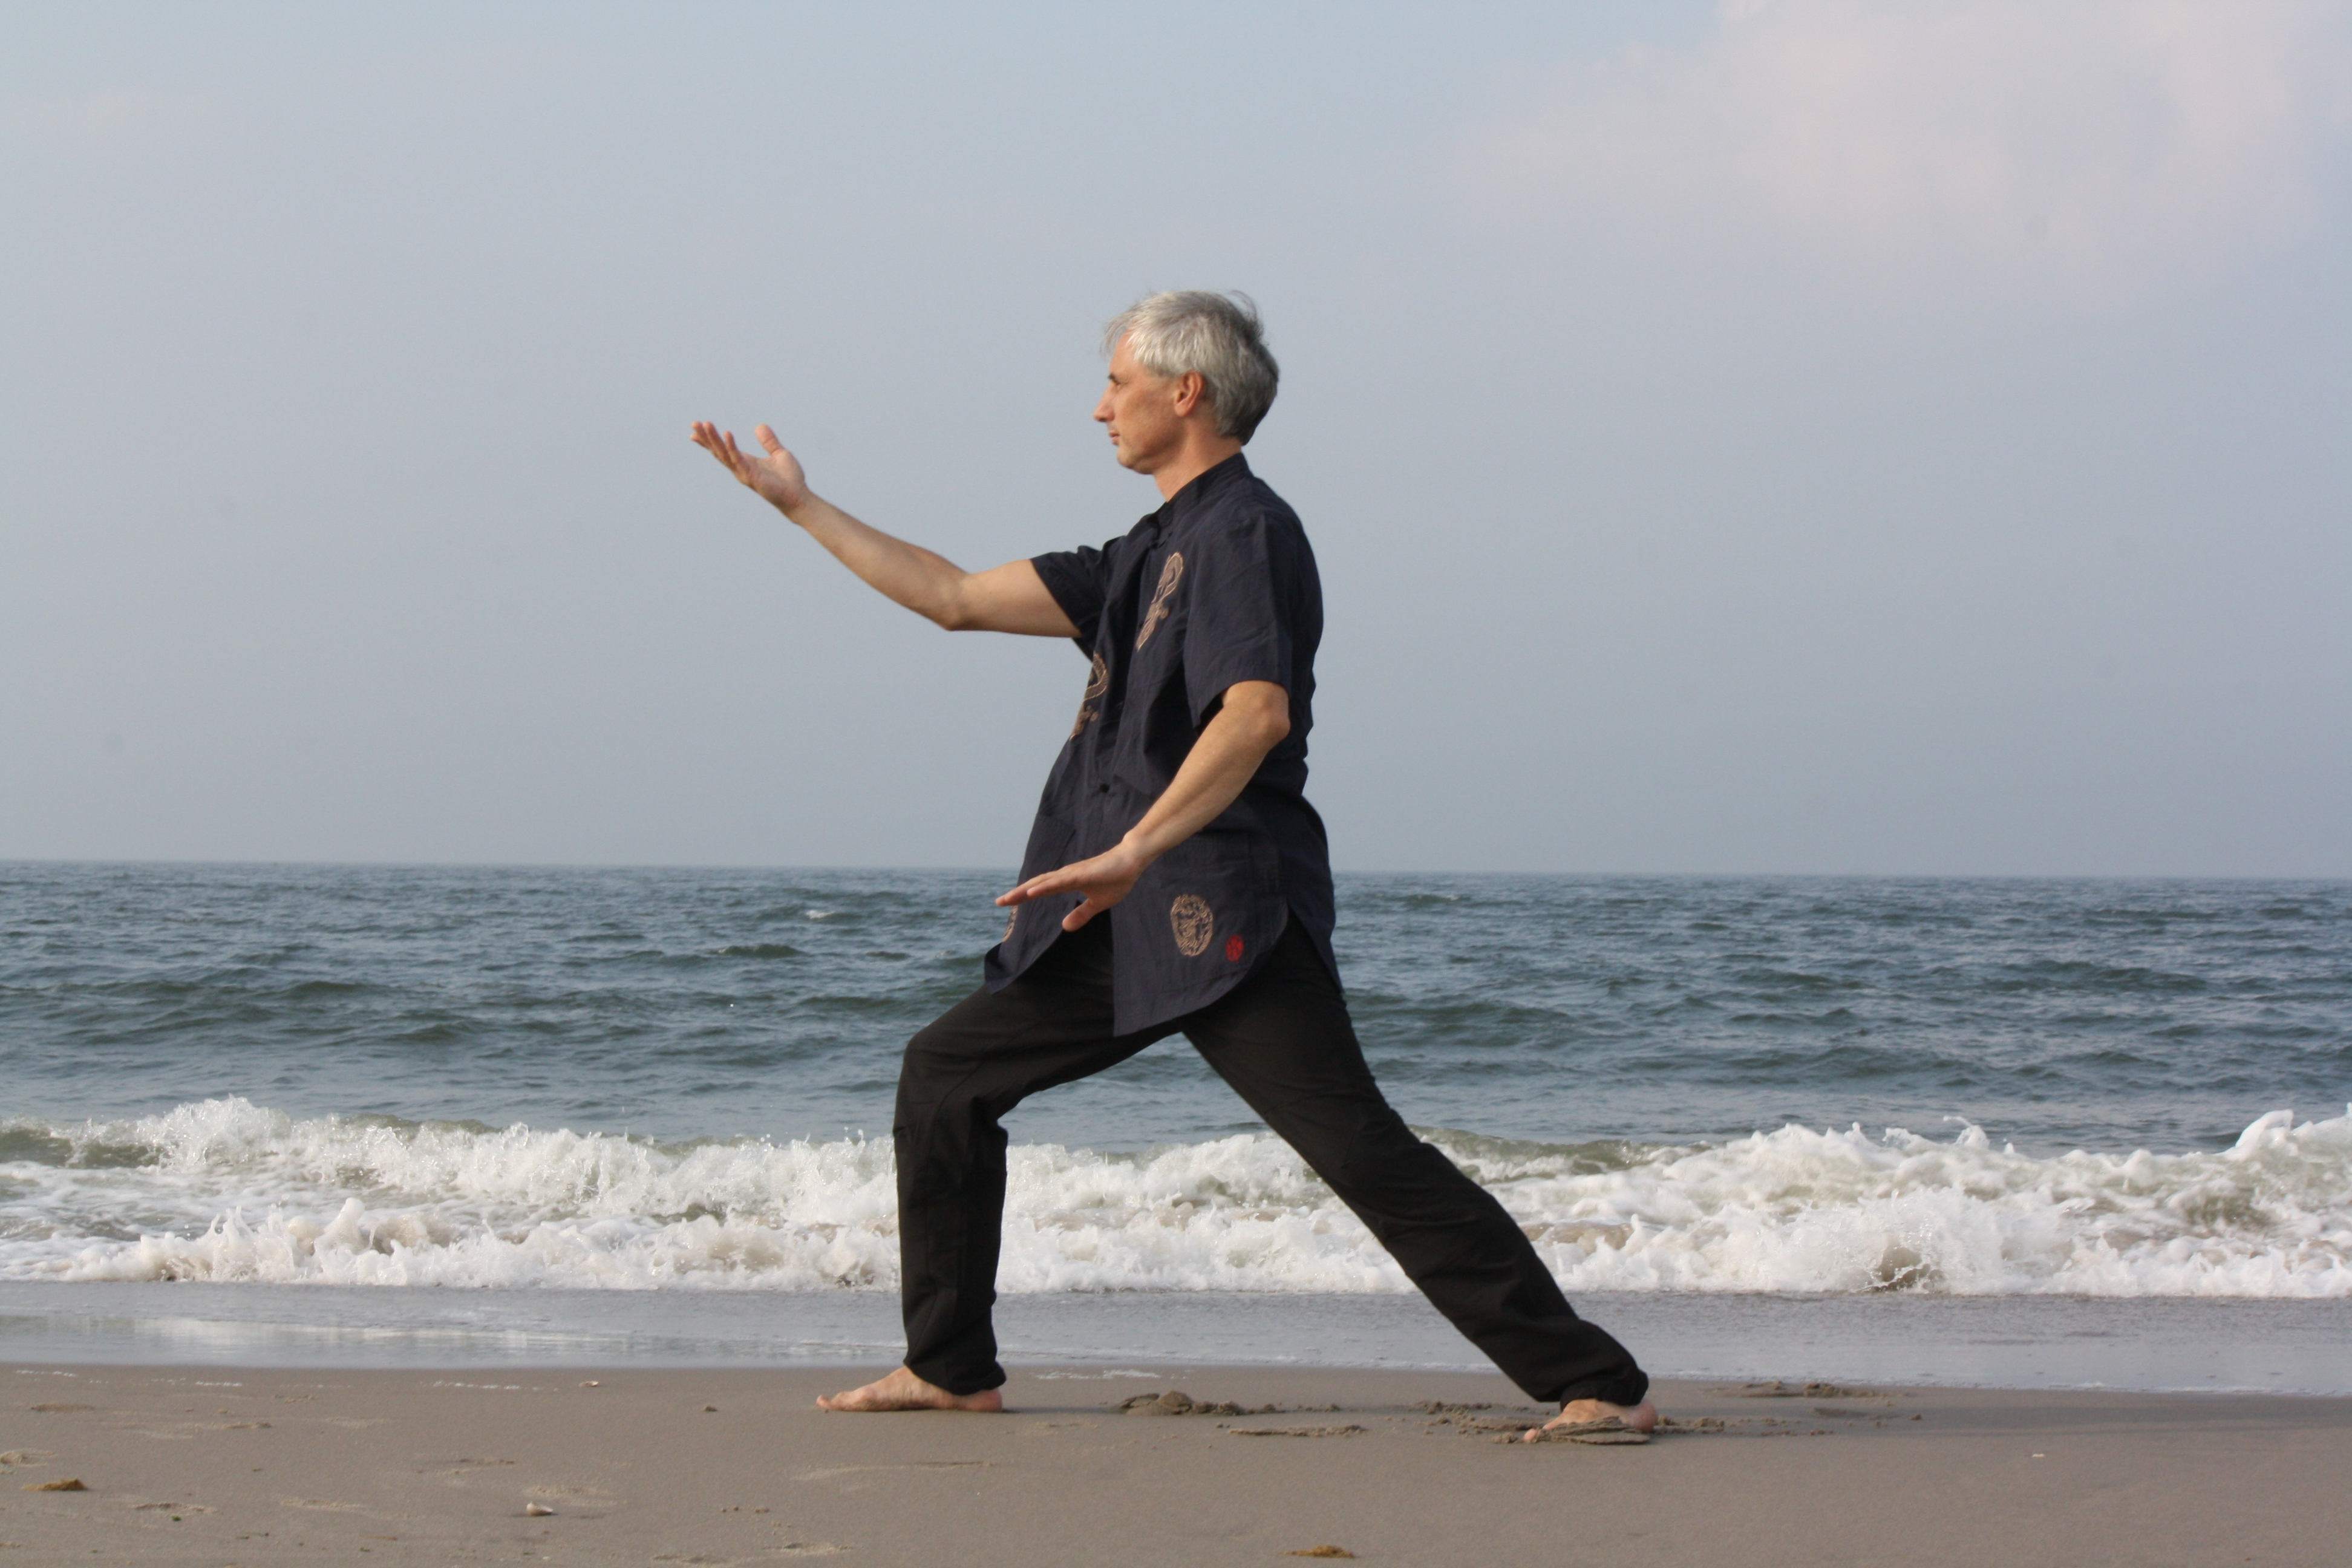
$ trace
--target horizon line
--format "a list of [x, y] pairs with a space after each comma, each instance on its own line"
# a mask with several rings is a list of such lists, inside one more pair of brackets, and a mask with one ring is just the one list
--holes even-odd
[[[718, 862], [611, 860], [480, 860], [29, 856], [0, 858], [0, 867], [69, 867], [478, 871], [809, 872], [1017, 876], [1017, 866], [920, 865], [826, 862]], [[2326, 884], [2352, 882], [2352, 874], [2331, 873], [2027, 871], [1729, 870], [1530, 869], [1333, 867], [1334, 877], [1517, 878], [1562, 879], [2045, 881], [2303, 883]]]

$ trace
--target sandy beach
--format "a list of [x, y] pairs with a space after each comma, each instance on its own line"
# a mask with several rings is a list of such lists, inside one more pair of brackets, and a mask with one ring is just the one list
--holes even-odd
[[[904, 1563], [1271, 1563], [1321, 1547], [1391, 1563], [1555, 1562], [1976, 1563], [2019, 1555], [2095, 1563], [2336, 1563], [2352, 1525], [2352, 1399], [1686, 1384], [1657, 1389], [1672, 1427], [1642, 1447], [1498, 1442], [1538, 1414], [1496, 1376], [1342, 1370], [1188, 1369], [1175, 1382], [1105, 1368], [1015, 1372], [1004, 1415], [824, 1415], [811, 1400], [850, 1381], [839, 1370], [355, 1371], [20, 1365], [0, 1370], [0, 1543], [15, 1561], [259, 1564], [293, 1561], [748, 1563], [824, 1554]], [[1206, 1409], [1175, 1415], [1122, 1406], [1174, 1387]]]

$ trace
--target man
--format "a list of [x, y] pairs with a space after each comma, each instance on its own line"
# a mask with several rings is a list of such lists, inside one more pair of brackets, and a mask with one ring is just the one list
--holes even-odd
[[1029, 1094], [1102, 1070], [1179, 1031], [1348, 1204], [1441, 1311], [1533, 1397], [1563, 1405], [1554, 1426], [1651, 1429], [1646, 1377], [1615, 1340], [1578, 1318], [1501, 1205], [1404, 1126], [1372, 1081], [1348, 1017], [1332, 951], [1333, 896], [1323, 825], [1303, 795], [1321, 607], [1315, 562], [1299, 521], [1241, 456], [1275, 395], [1278, 372], [1247, 298], [1179, 291], [1147, 298], [1108, 326], [1108, 384], [1096, 410], [1121, 465], [1154, 479], [1164, 504], [1119, 540], [974, 573], [865, 525], [809, 490], [802, 467], [765, 425], [754, 457], [707, 422], [691, 437], [877, 590], [944, 627], [1072, 638], [1091, 661], [1076, 722], [1045, 785], [1002, 942], [986, 956], [986, 984], [912, 1039], [904, 1059], [894, 1122], [908, 1352], [904, 1365], [876, 1383], [819, 1401], [827, 1410], [1002, 1409], [992, 1310], [1006, 1175], [1003, 1117]]

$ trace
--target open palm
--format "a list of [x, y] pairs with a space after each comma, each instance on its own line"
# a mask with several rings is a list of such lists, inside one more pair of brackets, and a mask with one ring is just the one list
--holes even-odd
[[698, 421], [692, 426], [690, 439], [709, 451], [743, 484], [780, 509], [788, 512], [808, 500], [809, 492], [803, 467], [766, 424], [755, 426], [754, 437], [766, 455], [756, 457], [740, 449], [732, 432], [721, 432], [710, 422]]

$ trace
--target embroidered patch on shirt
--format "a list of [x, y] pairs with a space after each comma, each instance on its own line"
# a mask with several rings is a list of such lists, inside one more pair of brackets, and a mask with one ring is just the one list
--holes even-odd
[[1100, 714], [1096, 701], [1107, 691], [1109, 681], [1109, 670], [1100, 652], [1093, 654], [1088, 682], [1082, 696], [1082, 702], [1070, 734], [1073, 739]]
[[1245, 949], [1244, 939], [1240, 934], [1236, 933], [1228, 937], [1225, 946], [1225, 956], [1229, 962], [1238, 962], [1242, 957]]
[[1171, 614], [1169, 603], [1182, 576], [1185, 563], [1181, 552], [1171, 552], [1166, 561], [1135, 642], [1136, 650], [1140, 651], [1151, 637], [1158, 625]]
[[1170, 917], [1175, 943], [1180, 952], [1186, 957], [1198, 957], [1207, 950], [1213, 937], [1215, 918], [1210, 905], [1197, 895], [1184, 894], [1177, 897], [1171, 905]]

